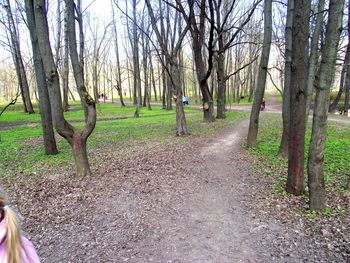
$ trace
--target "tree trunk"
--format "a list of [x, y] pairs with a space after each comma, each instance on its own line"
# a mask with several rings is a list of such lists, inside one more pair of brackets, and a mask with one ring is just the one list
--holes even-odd
[[[347, 116], [348, 116], [349, 105], [350, 91], [349, 93], [350, 89], [350, 72], [348, 71], [347, 73], [346, 76], [345, 87], [345, 91], [344, 108], [344, 115]], [[349, 71], [350, 66], [349, 68], [348, 66], [348, 69]]]
[[293, 26], [292, 31], [292, 51], [290, 91], [290, 121], [288, 167], [288, 177], [286, 187], [287, 192], [297, 195], [301, 195], [304, 190], [304, 155], [305, 133], [305, 105], [306, 95], [307, 75], [308, 53], [308, 42], [309, 24], [310, 4], [311, 0], [295, 0], [294, 3]]
[[223, 119], [226, 117], [225, 114], [226, 93], [226, 84], [224, 64], [224, 60], [225, 58], [223, 53], [218, 54], [217, 65], [217, 80], [218, 84], [217, 103], [217, 114], [216, 118], [219, 119]]
[[257, 86], [255, 93], [254, 100], [250, 117], [250, 121], [247, 142], [247, 147], [252, 147], [256, 146], [256, 141], [258, 132], [259, 118], [260, 110], [260, 106], [264, 96], [266, 80], [268, 63], [269, 59], [271, 45], [272, 31], [272, 0], [265, 0], [264, 9], [264, 33], [263, 48], [260, 63], [258, 75]]
[[162, 96], [162, 108], [165, 109], [166, 109], [166, 105], [167, 105], [166, 101], [167, 101], [166, 97], [167, 91], [167, 79], [166, 75], [165, 68], [163, 68], [162, 73], [162, 83], [163, 87]]
[[20, 41], [19, 36], [15, 22], [13, 16], [10, 3], [10, 0], [6, 0], [6, 4], [4, 7], [7, 13], [8, 23], [8, 28], [12, 45], [11, 49], [13, 53], [15, 65], [16, 65], [17, 72], [19, 83], [21, 90], [22, 100], [23, 98], [25, 112], [30, 114], [35, 113], [31, 102], [27, 77], [22, 57], [20, 46]]
[[136, 21], [137, 21], [136, 12], [136, 0], [132, 0], [133, 16], [134, 21], [133, 26], [133, 55], [134, 75], [134, 100], [136, 97], [136, 108], [134, 113], [134, 117], [139, 118], [140, 106], [142, 102], [141, 85], [141, 80], [139, 64], [139, 60], [138, 41], [138, 35]]
[[203, 118], [204, 122], [205, 122], [209, 123], [214, 121], [214, 119], [213, 112], [214, 114], [213, 100], [209, 89], [207, 80], [206, 75], [205, 65], [203, 60], [202, 51], [202, 44], [199, 43], [195, 37], [193, 37], [193, 47], [194, 59], [196, 66], [197, 79], [199, 80], [199, 87], [202, 94], [203, 111], [204, 115]]
[[150, 65], [151, 77], [151, 85], [153, 86], [153, 90], [155, 98], [156, 103], [158, 101], [157, 94], [156, 83], [154, 73], [154, 69], [152, 59], [151, 52], [149, 52], [149, 61]]
[[183, 107], [182, 96], [181, 82], [180, 69], [177, 63], [172, 63], [171, 66], [171, 72], [174, 88], [175, 86], [175, 91], [177, 99], [176, 100], [176, 135], [179, 136], [187, 135], [188, 134], [186, 121], [184, 109]]
[[14, 20], [11, 9], [10, 0], [6, 0], [6, 4], [4, 7], [7, 13], [8, 25], [7, 29], [9, 30], [11, 42], [12, 46], [11, 47], [12, 54], [16, 68], [18, 83], [20, 87], [23, 103], [24, 111], [30, 114], [34, 113], [33, 105], [30, 99], [29, 88], [26, 71], [25, 70], [21, 52], [20, 43], [17, 27]]
[[40, 112], [43, 131], [43, 138], [44, 142], [45, 154], [50, 155], [54, 155], [58, 153], [52, 121], [51, 106], [45, 77], [45, 73], [43, 64], [38, 44], [38, 41], [35, 28], [35, 20], [33, 11], [27, 3], [26, 5], [26, 9], [28, 28], [30, 32], [32, 46], [33, 56], [34, 65], [36, 77], [37, 87], [39, 95]]
[[325, 0], [319, 0], [317, 11], [316, 23], [314, 31], [312, 36], [311, 43], [311, 48], [309, 61], [308, 68], [307, 89], [306, 98], [306, 116], [305, 121], [307, 125], [312, 96], [314, 85], [315, 73], [316, 73], [319, 56], [319, 40], [322, 28], [323, 19], [324, 15], [323, 13], [325, 2]]
[[68, 112], [69, 108], [68, 98], [69, 82], [69, 55], [68, 30], [67, 21], [68, 19], [67, 14], [67, 10], [65, 10], [64, 21], [64, 48], [63, 77], [62, 76], [63, 82], [63, 110]]
[[316, 85], [316, 94], [311, 139], [308, 162], [308, 181], [310, 201], [310, 210], [321, 211], [325, 209], [325, 199], [324, 164], [324, 154], [326, 135], [328, 107], [330, 88], [333, 81], [335, 70], [335, 66], [340, 36], [342, 28], [342, 23], [344, 0], [330, 0], [329, 7], [328, 23], [327, 25], [325, 43], [322, 52], [322, 59], [319, 71], [319, 77]]
[[[147, 57], [148, 50], [144, 34], [142, 34], [141, 41], [143, 56], [142, 64], [143, 66], [144, 84], [144, 91], [143, 104], [142, 102], [143, 107], [146, 107], [147, 105], [148, 95], [149, 91], [148, 72], [148, 55]], [[142, 27], [144, 28], [143, 21], [142, 23]]]
[[[64, 117], [63, 112], [58, 74], [56, 65], [55, 65], [49, 39], [48, 25], [45, 8], [46, 4], [44, 0], [26, 0], [27, 9], [33, 10], [35, 21], [35, 28], [38, 39], [39, 48], [45, 71], [51, 105], [52, 112], [57, 132], [69, 142], [72, 147], [74, 155], [78, 151], [77, 147], [80, 147], [78, 156], [74, 156], [75, 160], [80, 160], [76, 165], [78, 176], [90, 175], [90, 170], [87, 158], [86, 147], [86, 141], [88, 137], [92, 132], [96, 123], [96, 113], [95, 102], [87, 92], [84, 83], [84, 76], [81, 63], [79, 60], [76, 45], [74, 13], [74, 2], [71, 0], [65, 0], [68, 15], [69, 41], [69, 47], [73, 70], [77, 86], [86, 117], [86, 126], [82, 129], [75, 128], [66, 121]], [[85, 166], [84, 169], [80, 169], [82, 164]], [[81, 140], [79, 144], [76, 143], [77, 140]], [[86, 158], [82, 163], [81, 158]]]
[[121, 75], [121, 70], [119, 53], [119, 49], [118, 36], [116, 24], [114, 11], [113, 4], [113, 0], [112, 3], [112, 9], [113, 25], [113, 31], [115, 39], [115, 50], [118, 74], [118, 83], [117, 85], [118, 89], [118, 93], [120, 100], [121, 106], [124, 107], [125, 107], [125, 105], [123, 97], [123, 93]]
[[347, 73], [346, 69], [349, 67], [350, 63], [350, 44], [347, 45], [347, 47], [344, 62], [341, 73], [340, 83], [339, 90], [336, 97], [332, 103], [330, 105], [328, 110], [329, 112], [333, 112], [335, 111], [343, 93], [345, 85], [345, 80]]
[[[217, 80], [218, 84], [217, 99], [217, 114], [216, 118], [219, 119], [223, 119], [227, 116], [225, 116], [226, 88], [226, 83], [227, 79], [225, 79], [225, 55], [223, 51], [224, 47], [224, 32], [219, 32], [222, 33], [218, 35], [218, 47], [221, 52], [217, 55]], [[220, 29], [221, 25], [221, 14], [219, 8], [220, 10], [221, 5], [216, 7], [216, 13], [217, 25]]]
[[288, 5], [287, 18], [285, 32], [285, 70], [284, 85], [283, 96], [282, 109], [283, 131], [281, 141], [278, 154], [283, 157], [288, 158], [289, 139], [290, 139], [289, 133], [290, 127], [290, 96], [291, 74], [291, 66], [292, 38], [293, 17], [294, 9], [294, 0], [288, 0]]
[[87, 140], [86, 136], [82, 134], [78, 133], [75, 133], [73, 137], [71, 144], [73, 154], [76, 166], [76, 171], [78, 175], [82, 176], [91, 175], [90, 165], [89, 165], [86, 146]]

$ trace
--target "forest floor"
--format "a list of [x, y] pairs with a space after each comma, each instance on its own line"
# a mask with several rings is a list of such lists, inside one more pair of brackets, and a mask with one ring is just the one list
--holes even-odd
[[105, 160], [105, 165], [95, 168], [93, 177], [79, 179], [70, 174], [59, 174], [49, 173], [44, 176], [32, 177], [18, 176], [15, 183], [6, 181], [4, 186], [10, 187], [14, 203], [20, 207], [20, 213], [26, 215], [23, 223], [24, 229], [34, 243], [43, 262], [132, 262], [136, 263], [151, 262], [164, 263], [251, 262], [349, 262], [350, 258], [349, 239], [338, 242], [333, 240], [331, 230], [314, 230], [290, 209], [269, 196], [271, 189], [271, 178], [256, 171], [254, 167], [259, 160], [240, 146], [247, 133], [247, 120], [235, 126], [221, 131], [214, 136], [202, 137], [190, 137], [183, 142], [175, 141], [165, 144], [151, 144], [141, 145], [131, 153], [123, 154], [123, 145], [109, 145], [115, 148], [114, 152], [105, 153], [103, 149], [94, 153]]

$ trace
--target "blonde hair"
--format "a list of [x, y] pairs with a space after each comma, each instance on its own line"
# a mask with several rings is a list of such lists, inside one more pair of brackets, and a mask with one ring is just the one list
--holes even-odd
[[22, 247], [22, 242], [20, 228], [17, 218], [16, 214], [12, 208], [8, 205], [6, 193], [0, 188], [0, 207], [2, 216], [2, 220], [5, 220], [6, 228], [6, 239], [5, 237], [6, 247], [7, 263], [22, 263], [21, 253]]

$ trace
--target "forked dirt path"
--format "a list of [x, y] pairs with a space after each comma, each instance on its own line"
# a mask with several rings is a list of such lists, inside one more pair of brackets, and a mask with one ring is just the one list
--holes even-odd
[[[251, 169], [254, 161], [241, 146], [247, 133], [248, 119], [211, 137], [189, 137], [187, 143], [174, 139], [166, 144], [153, 144], [151, 149], [134, 152], [131, 156], [107, 155], [102, 149], [93, 153], [104, 158], [107, 164], [95, 169], [94, 176], [87, 178], [78, 178], [71, 174], [48, 174], [36, 179], [19, 177], [11, 192], [14, 203], [25, 217], [24, 228], [37, 249], [42, 262], [54, 263], [58, 262], [91, 263], [101, 262], [162, 263], [215, 263], [332, 262], [325, 260], [317, 260], [325, 258], [323, 247], [310, 249], [310, 240], [303, 237], [303, 225], [296, 224], [290, 227], [274, 217], [266, 206], [270, 202], [265, 189], [270, 185]], [[122, 151], [123, 146], [113, 145], [115, 152]], [[284, 209], [276, 204], [276, 213]]]

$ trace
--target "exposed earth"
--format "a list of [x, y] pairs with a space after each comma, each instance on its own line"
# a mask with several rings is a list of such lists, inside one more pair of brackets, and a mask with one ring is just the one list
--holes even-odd
[[[214, 136], [187, 137], [183, 140], [170, 140], [165, 143], [145, 142], [126, 154], [124, 150], [129, 145], [107, 145], [115, 151], [100, 150], [94, 154], [105, 161], [105, 165], [94, 166], [93, 177], [77, 178], [69, 167], [66, 174], [58, 174], [50, 169], [45, 176], [18, 176], [15, 183], [9, 179], [1, 182], [11, 194], [13, 203], [23, 216], [23, 228], [36, 247], [42, 262], [134, 262], [178, 263], [293, 262], [350, 262], [349, 213], [345, 213], [343, 217], [308, 219], [303, 214], [308, 201], [298, 198], [285, 198], [272, 192], [273, 178], [265, 175], [263, 170], [255, 169], [264, 162], [245, 150], [241, 145], [247, 133], [248, 119], [236, 126], [220, 131]], [[281, 113], [276, 97], [271, 96], [265, 107], [267, 112]], [[250, 110], [250, 106], [241, 106], [239, 110]], [[296, 212], [296, 207], [300, 207], [301, 212]]]
[[[271, 180], [258, 171], [253, 171], [254, 163], [259, 161], [239, 145], [247, 135], [247, 120], [240, 124], [220, 132], [214, 137], [189, 137], [183, 142], [175, 140], [167, 144], [155, 144], [151, 147], [146, 145], [127, 155], [122, 154], [122, 146], [114, 145], [116, 154], [96, 152], [109, 164], [96, 168], [92, 177], [81, 179], [76, 178], [73, 173], [57, 174], [51, 171], [43, 177], [19, 177], [11, 190], [13, 201], [25, 217], [23, 225], [28, 237], [33, 241], [43, 262], [132, 262], [136, 263], [149, 262], [169, 263], [242, 262], [349, 262], [350, 258], [349, 240], [344, 236], [344, 241], [336, 243], [338, 248], [334, 247], [331, 230], [319, 232], [303, 222], [302, 217], [294, 215], [288, 204], [281, 204], [269, 196]], [[8, 189], [12, 182], [4, 182]]]

